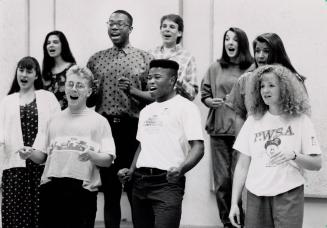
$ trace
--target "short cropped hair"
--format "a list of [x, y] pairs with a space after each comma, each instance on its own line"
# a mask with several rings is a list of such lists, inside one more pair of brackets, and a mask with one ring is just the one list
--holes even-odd
[[178, 32], [179, 30], [182, 34], [179, 38], [178, 36], [176, 42], [178, 45], [181, 41], [183, 36], [184, 26], [183, 20], [181, 16], [174, 14], [167, 14], [169, 15], [165, 15], [161, 18], [160, 23], [160, 28], [161, 28], [164, 21], [165, 20], [169, 20], [177, 24], [178, 26]]
[[178, 77], [178, 73], [179, 65], [176, 61], [165, 59], [155, 59], [151, 61], [150, 64], [149, 68], [162, 68], [167, 69], [171, 78], [174, 78], [174, 85], [176, 82]]
[[128, 19], [130, 24], [128, 25], [133, 26], [133, 16], [132, 18], [131, 14], [124, 10], [117, 10], [112, 13], [115, 14], [113, 13], [121, 14], [125, 14], [123, 15], [127, 16]]
[[176, 71], [177, 72], [179, 68], [179, 64], [175, 61], [166, 59], [155, 59], [150, 62], [150, 70], [151, 68], [155, 68], [157, 67], [171, 69]]
[[82, 67], [78, 65], [73, 65], [75, 66], [70, 67], [66, 74], [66, 77], [70, 76], [68, 75], [73, 75], [73, 74], [77, 75], [82, 78], [87, 80], [88, 81], [88, 85], [91, 89], [93, 87], [94, 77], [92, 73], [89, 68], [85, 67]]

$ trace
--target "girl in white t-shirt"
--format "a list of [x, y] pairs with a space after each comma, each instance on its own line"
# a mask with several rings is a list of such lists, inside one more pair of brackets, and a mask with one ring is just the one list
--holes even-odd
[[303, 169], [316, 170], [321, 169], [321, 152], [312, 123], [308, 116], [310, 111], [307, 94], [303, 87], [290, 70], [280, 65], [267, 65], [254, 70], [254, 79], [252, 83], [250, 108], [250, 115], [244, 124], [234, 144], [234, 149], [241, 152], [235, 171], [232, 194], [231, 208], [229, 216], [232, 224], [237, 227], [241, 227], [240, 222], [240, 211], [237, 204], [241, 197], [242, 190], [245, 184], [248, 191], [245, 221], [245, 226], [253, 228], [266, 227], [279, 227], [298, 228], [302, 227], [304, 198], [303, 191], [304, 180]]

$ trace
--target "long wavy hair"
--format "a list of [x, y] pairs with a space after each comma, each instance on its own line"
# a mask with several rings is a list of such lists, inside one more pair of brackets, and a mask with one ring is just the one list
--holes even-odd
[[36, 79], [34, 82], [34, 89], [36, 90], [43, 89], [43, 82], [42, 80], [40, 66], [38, 62], [35, 58], [30, 56], [25, 56], [27, 57], [23, 57], [17, 64], [17, 66], [15, 72], [15, 76], [12, 83], [11, 87], [8, 93], [8, 95], [15, 93], [20, 91], [20, 87], [17, 78], [17, 72], [18, 68], [28, 69], [29, 70], [34, 69], [36, 73]]
[[[268, 64], [278, 64], [282, 65], [287, 68], [294, 73], [299, 80], [303, 83], [305, 79], [305, 77], [299, 74], [296, 70], [292, 64], [281, 39], [276, 33], [266, 33], [259, 35], [253, 42], [253, 48], [254, 54], [258, 42], [265, 43], [266, 43], [269, 48]], [[255, 62], [255, 63], [257, 67], [257, 63]]]
[[253, 58], [250, 52], [249, 43], [248, 38], [246, 34], [242, 29], [236, 27], [232, 27], [225, 31], [223, 38], [223, 42], [222, 55], [220, 59], [219, 60], [220, 63], [223, 68], [227, 68], [231, 63], [231, 61], [226, 51], [225, 46], [225, 39], [228, 31], [231, 31], [235, 33], [238, 39], [238, 53], [239, 65], [241, 69], [247, 69], [253, 62]]
[[267, 73], [272, 73], [277, 76], [280, 90], [280, 102], [282, 114], [287, 117], [294, 117], [298, 116], [302, 114], [310, 115], [311, 109], [309, 102], [308, 96], [301, 82], [295, 77], [293, 72], [287, 68], [278, 64], [273, 65], [268, 65], [262, 66], [253, 71], [253, 76], [251, 80], [251, 88], [250, 86], [251, 93], [248, 93], [250, 105], [250, 114], [257, 118], [261, 118], [268, 110], [269, 106], [265, 104], [261, 95], [261, 86], [263, 75]]
[[46, 36], [43, 45], [43, 53], [44, 55], [42, 67], [42, 76], [45, 81], [47, 81], [51, 80], [51, 75], [50, 73], [55, 64], [55, 62], [54, 58], [50, 57], [47, 48], [47, 44], [48, 40], [51, 35], [54, 35], [58, 37], [61, 43], [61, 56], [64, 61], [71, 63], [76, 63], [75, 59], [70, 49], [68, 41], [66, 37], [63, 32], [55, 30], [56, 31], [49, 32]]

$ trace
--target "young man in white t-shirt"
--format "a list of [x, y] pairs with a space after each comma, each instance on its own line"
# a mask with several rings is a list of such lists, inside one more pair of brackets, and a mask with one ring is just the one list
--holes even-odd
[[41, 228], [75, 227], [82, 228], [93, 228], [96, 215], [97, 195], [98, 188], [101, 184], [99, 169], [98, 167], [109, 167], [115, 157], [115, 146], [111, 132], [111, 128], [105, 118], [100, 115], [93, 110], [86, 107], [86, 100], [91, 94], [93, 77], [91, 71], [87, 68], [82, 68], [78, 66], [73, 66], [67, 72], [67, 78], [65, 86], [65, 91], [68, 102], [68, 108], [64, 110], [49, 121], [47, 129], [34, 145], [34, 149], [21, 154], [22, 159], [28, 157], [37, 163], [45, 163], [45, 169], [41, 178], [40, 223]]
[[134, 228], [151, 228], [155, 227], [168, 228], [178, 228], [180, 223], [182, 202], [185, 186], [185, 178], [184, 174], [194, 167], [200, 160], [204, 153], [202, 129], [200, 115], [199, 111], [195, 104], [179, 95], [176, 95], [174, 88], [177, 79], [178, 63], [171, 60], [158, 59], [150, 62], [150, 70], [148, 78], [148, 86], [155, 102], [147, 106], [141, 111], [138, 125], [137, 140], [140, 141], [140, 145], [134, 157], [133, 163], [129, 169], [122, 169], [118, 174], [123, 182], [130, 180], [133, 175], [132, 205]]

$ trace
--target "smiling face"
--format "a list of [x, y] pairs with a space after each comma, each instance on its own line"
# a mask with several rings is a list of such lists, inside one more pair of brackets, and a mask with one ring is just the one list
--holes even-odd
[[182, 36], [182, 32], [178, 30], [178, 24], [170, 20], [167, 19], [162, 22], [160, 29], [161, 36], [163, 41], [163, 45], [167, 47], [171, 47], [176, 45], [177, 43], [177, 38]]
[[60, 56], [62, 51], [62, 45], [60, 40], [58, 36], [56, 35], [50, 35], [48, 38], [46, 47], [48, 52], [49, 56], [54, 58]]
[[227, 54], [230, 59], [234, 59], [237, 58], [238, 54], [238, 49], [239, 45], [238, 42], [238, 38], [235, 32], [231, 31], [228, 31], [226, 34], [224, 42], [224, 46]]
[[78, 110], [82, 109], [86, 107], [86, 102], [87, 98], [91, 95], [92, 91], [88, 84], [89, 84], [88, 80], [79, 75], [75, 74], [68, 74], [65, 86], [65, 92], [67, 99], [69, 108], [74, 110]]
[[108, 34], [114, 45], [120, 48], [121, 48], [125, 46], [129, 43], [129, 35], [132, 30], [129, 19], [126, 15], [119, 13], [113, 13], [110, 17], [108, 23]]
[[273, 73], [271, 72], [267, 72], [269, 73], [265, 73], [260, 77], [262, 77], [260, 85], [260, 90], [261, 96], [265, 104], [269, 106], [269, 110], [279, 110], [280, 104], [280, 85], [278, 77]]
[[269, 64], [268, 63], [269, 56], [270, 52], [270, 49], [266, 42], [261, 42], [257, 41], [256, 46], [254, 51], [254, 55], [256, 63], [257, 63], [258, 67]]
[[171, 98], [174, 94], [173, 92], [174, 90], [175, 77], [170, 75], [172, 74], [170, 69], [158, 67], [154, 67], [150, 69], [148, 77], [148, 87], [150, 91], [151, 96], [158, 102], [162, 102], [167, 100]]
[[27, 91], [31, 89], [34, 89], [34, 83], [37, 78], [35, 69], [32, 68], [30, 69], [22, 67], [19, 66], [17, 69], [17, 78], [18, 84], [21, 90]]

